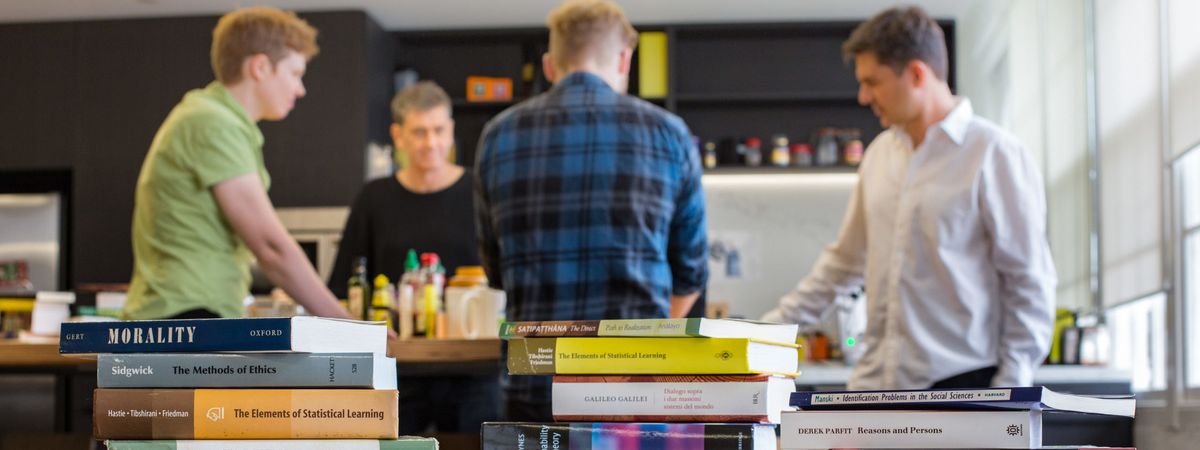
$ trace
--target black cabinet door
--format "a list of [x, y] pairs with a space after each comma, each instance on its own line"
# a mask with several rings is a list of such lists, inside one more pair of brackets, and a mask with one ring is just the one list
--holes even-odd
[[[128, 281], [131, 270], [130, 229], [135, 185], [142, 161], [159, 125], [185, 91], [167, 92], [185, 82], [200, 87], [212, 75], [189, 73], [184, 52], [208, 41], [203, 31], [214, 23], [200, 18], [188, 21], [133, 20], [84, 22], [79, 25], [77, 86], [80, 92], [76, 117], [80, 122], [79, 140], [74, 166], [75, 222], [73, 227], [75, 282]], [[177, 47], [180, 53], [169, 54]], [[203, 52], [195, 58], [205, 59]]]
[[72, 23], [54, 23], [50, 24], [20, 24], [0, 27], [0, 89], [4, 93], [0, 97], [0, 121], [3, 130], [0, 134], [0, 167], [8, 170], [31, 168], [62, 168], [70, 166], [79, 123], [76, 118], [79, 101], [75, 81], [77, 64], [76, 57], [76, 25]]
[[361, 186], [363, 179], [368, 128], [368, 61], [367, 16], [360, 11], [300, 15], [319, 30], [318, 41], [321, 51], [308, 66], [304, 81], [307, 92], [286, 119], [280, 122], [260, 122], [265, 137], [264, 156], [266, 165], [272, 177], [270, 196], [277, 207], [348, 205]]

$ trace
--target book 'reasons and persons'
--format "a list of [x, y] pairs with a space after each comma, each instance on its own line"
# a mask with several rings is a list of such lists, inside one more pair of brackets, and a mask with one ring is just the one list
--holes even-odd
[[[1096, 446], [1082, 446], [1060, 445], [1039, 446], [1036, 450], [1138, 450], [1134, 447], [1118, 447]], [[994, 450], [994, 448], [988, 447], [973, 447], [969, 448], [965, 447], [955, 447], [951, 449], [942, 449], [945, 450]], [[882, 447], [876, 447], [871, 450], [900, 450], [899, 448], [891, 447], [884, 448]]]
[[768, 342], [791, 344], [795, 343], [799, 325], [730, 319], [688, 318], [676, 318], [674, 319], [637, 319], [574, 321], [539, 321], [505, 322], [500, 331], [501, 338], [506, 339], [537, 337], [699, 337], [722, 338], [748, 338]]
[[420, 437], [402, 437], [398, 439], [386, 440], [352, 439], [240, 440], [110, 440], [105, 443], [108, 450], [439, 450], [438, 441], [432, 438]]
[[868, 410], [847, 410], [843, 411], [783, 411], [780, 437], [782, 450], [828, 448], [904, 448], [939, 449], [962, 448], [1027, 449], [1041, 448], [1041, 410], [996, 411]]
[[774, 425], [762, 424], [651, 423], [567, 423], [491, 422], [482, 425], [482, 450], [515, 450], [538, 449], [581, 450], [604, 449], [665, 449], [710, 450], [776, 450], [777, 442]]
[[396, 390], [339, 389], [96, 389], [94, 393], [93, 438], [100, 439], [393, 439], [398, 437], [398, 398]]
[[103, 388], [144, 388], [148, 387], [209, 388], [279, 387], [304, 388], [355, 388], [396, 389], [396, 364], [394, 359], [366, 353], [311, 354], [307, 353], [258, 353], [236, 354], [208, 353], [139, 353], [135, 354], [102, 354], [97, 356], [97, 386]]
[[510, 375], [539, 374], [744, 374], [767, 373], [794, 375], [798, 369], [798, 353], [795, 345], [767, 343], [741, 338], [624, 338], [610, 337], [566, 338], [530, 338], [509, 340], [507, 365]]
[[1041, 386], [1021, 387], [909, 390], [842, 391], [798, 392], [792, 393], [790, 405], [805, 410], [888, 409], [1012, 409], [1016, 410], [1041, 409], [1133, 417], [1135, 413], [1135, 399], [1131, 396], [1108, 396], [1102, 397], [1067, 394], [1056, 392]]
[[781, 410], [790, 409], [786, 404], [789, 394], [795, 390], [794, 378], [769, 375], [725, 375], [633, 376], [622, 375], [582, 376], [561, 375], [554, 377], [552, 389], [552, 410], [555, 421], [630, 422], [754, 422], [779, 423]]
[[308, 316], [290, 317], [164, 320], [149, 320], [106, 322], [70, 322], [61, 324], [60, 353], [68, 354], [76, 353], [241, 352], [284, 351], [320, 353], [367, 352], [382, 356], [386, 354], [386, 328], [382, 322], [366, 322]]

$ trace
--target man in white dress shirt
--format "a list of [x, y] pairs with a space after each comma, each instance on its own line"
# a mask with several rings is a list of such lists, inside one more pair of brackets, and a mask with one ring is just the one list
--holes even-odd
[[814, 324], [836, 296], [865, 284], [867, 301], [866, 350], [852, 372], [849, 389], [909, 389], [1030, 385], [1034, 372], [1050, 349], [1057, 276], [1046, 239], [1044, 189], [1038, 167], [1017, 138], [973, 114], [969, 100], [954, 96], [947, 83], [948, 62], [944, 36], [939, 26], [917, 7], [888, 9], [857, 27], [843, 46], [845, 56], [854, 59], [859, 103], [870, 106], [886, 129], [868, 147], [837, 240], [826, 248], [810, 272], [763, 320]]

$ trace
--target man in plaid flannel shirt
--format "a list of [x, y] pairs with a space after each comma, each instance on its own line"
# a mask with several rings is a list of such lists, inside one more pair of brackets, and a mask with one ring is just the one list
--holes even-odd
[[[683, 317], [690, 309], [707, 281], [706, 224], [700, 165], [687, 127], [680, 118], [640, 99], [625, 95], [636, 34], [619, 6], [607, 0], [571, 0], [549, 13], [550, 45], [542, 66], [555, 87], [498, 115], [483, 129], [477, 157], [476, 206], [481, 257], [492, 286], [507, 291], [507, 320], [584, 320]], [[549, 376], [505, 376], [508, 421], [550, 421]]]

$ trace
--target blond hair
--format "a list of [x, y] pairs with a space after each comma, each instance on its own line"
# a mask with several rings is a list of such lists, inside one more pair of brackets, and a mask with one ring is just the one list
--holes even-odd
[[211, 50], [211, 62], [214, 73], [219, 82], [229, 84], [238, 82], [242, 79], [241, 67], [245, 59], [257, 54], [265, 54], [274, 65], [287, 56], [289, 50], [299, 53], [308, 61], [320, 51], [316, 43], [317, 30], [292, 12], [269, 7], [251, 7], [233, 11], [221, 17], [213, 31], [213, 38]]
[[607, 0], [568, 0], [550, 12], [547, 18], [547, 25], [550, 31], [549, 54], [560, 68], [576, 65], [585, 60], [614, 54], [624, 47], [632, 48], [637, 46], [638, 35], [627, 19], [622, 8], [617, 4]]
[[418, 82], [405, 88], [400, 92], [396, 94], [391, 103], [393, 122], [399, 125], [403, 125], [406, 114], [413, 111], [428, 111], [440, 106], [446, 106], [449, 111], [451, 107], [451, 100], [447, 93], [435, 82], [426, 80]]

